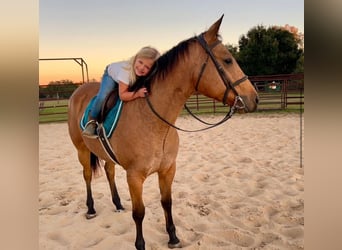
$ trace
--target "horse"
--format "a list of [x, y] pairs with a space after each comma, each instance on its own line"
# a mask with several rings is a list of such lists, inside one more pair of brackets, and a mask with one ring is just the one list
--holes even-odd
[[[223, 18], [223, 14], [211, 27], [199, 35], [182, 41], [159, 57], [144, 81], [137, 82], [137, 86], [142, 85], [147, 86], [149, 91], [145, 98], [139, 98], [123, 104], [120, 118], [112, 135], [109, 140], [118, 162], [125, 169], [132, 205], [132, 216], [136, 226], [135, 248], [139, 250], [145, 249], [145, 243], [142, 226], [145, 213], [145, 208], [142, 197], [143, 184], [146, 178], [153, 173], [157, 173], [161, 198], [161, 204], [164, 211], [167, 232], [169, 236], [168, 248], [181, 248], [181, 242], [177, 236], [172, 214], [172, 199], [171, 188], [176, 170], [176, 161], [179, 145], [179, 139], [177, 130], [174, 125], [176, 120], [188, 98], [197, 91], [206, 96], [221, 102], [242, 113], [252, 112], [256, 110], [258, 101], [258, 95], [256, 89], [243, 72], [232, 55], [222, 43], [221, 37], [218, 32]], [[109, 184], [113, 203], [118, 211], [123, 209], [115, 182], [115, 162], [106, 153], [101, 145], [99, 140], [83, 137], [80, 125], [80, 121], [88, 103], [97, 93], [100, 84], [92, 83], [87, 83], [78, 87], [69, 99], [68, 112], [68, 129], [72, 142], [77, 150], [79, 161], [83, 167], [83, 175], [86, 185], [86, 204], [88, 209], [85, 216], [89, 219], [96, 216], [92, 194], [91, 185], [92, 176], [98, 166], [100, 158], [105, 161], [104, 168]]]

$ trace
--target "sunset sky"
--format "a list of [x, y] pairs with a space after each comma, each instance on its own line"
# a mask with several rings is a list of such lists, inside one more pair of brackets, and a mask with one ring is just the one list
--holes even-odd
[[[142, 47], [148, 45], [154, 46], [162, 53], [171, 48], [179, 42], [202, 32], [218, 19], [223, 14], [225, 15], [220, 30], [224, 45], [228, 43], [237, 45], [240, 36], [245, 34], [253, 27], [257, 25], [272, 26], [283, 26], [287, 24], [297, 27], [300, 32], [304, 33], [304, 0], [198, 0], [176, 0], [172, 1], [152, 0], [127, 0], [123, 1], [113, 0], [40, 0], [39, 5], [39, 58], [61, 58], [80, 57], [84, 59], [88, 66], [89, 78], [99, 81], [106, 65], [115, 61], [128, 59]], [[81, 68], [75, 61], [39, 61], [39, 84], [48, 84], [49, 82], [67, 79], [76, 82], [82, 82], [82, 73]]]

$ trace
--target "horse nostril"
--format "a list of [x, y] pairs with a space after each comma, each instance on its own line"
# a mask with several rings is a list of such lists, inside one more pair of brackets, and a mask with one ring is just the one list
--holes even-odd
[[259, 97], [257, 95], [255, 100], [256, 104], [260, 103], [259, 102]]

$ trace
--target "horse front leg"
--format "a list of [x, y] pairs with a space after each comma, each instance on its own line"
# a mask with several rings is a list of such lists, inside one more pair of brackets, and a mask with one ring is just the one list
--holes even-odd
[[127, 175], [127, 180], [129, 188], [131, 198], [132, 202], [132, 216], [136, 225], [136, 238], [135, 245], [136, 249], [141, 250], [145, 250], [145, 243], [143, 235], [142, 224], [145, 214], [145, 207], [143, 202], [142, 195], [143, 183], [145, 179], [146, 178], [136, 173], [130, 173], [128, 170]]
[[121, 203], [121, 202], [117, 189], [115, 182], [115, 164], [111, 162], [106, 162], [104, 167], [106, 173], [107, 179], [109, 183], [112, 197], [112, 201], [116, 207], [117, 211], [124, 210], [124, 208]]
[[173, 180], [175, 175], [176, 167], [175, 162], [167, 171], [163, 172], [158, 172], [159, 181], [159, 185], [161, 196], [161, 203], [164, 210], [164, 212], [166, 223], [166, 231], [167, 231], [169, 235], [169, 239], [168, 246], [170, 248], [180, 248], [182, 247], [180, 241], [176, 235], [176, 229], [173, 221], [172, 214], [172, 199], [171, 188]]

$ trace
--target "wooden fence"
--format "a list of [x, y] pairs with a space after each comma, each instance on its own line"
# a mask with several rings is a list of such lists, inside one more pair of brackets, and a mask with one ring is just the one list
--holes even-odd
[[[304, 109], [304, 74], [291, 74], [287, 75], [249, 76], [250, 81], [252, 82], [258, 91], [259, 95], [259, 99], [258, 111], [275, 110], [297, 110], [299, 111]], [[67, 113], [68, 99], [77, 86], [65, 88], [51, 88], [47, 91], [48, 86], [40, 86], [39, 101], [39, 122], [64, 121], [67, 119]], [[199, 94], [194, 94], [187, 100], [187, 107], [197, 114], [208, 113], [227, 113], [229, 109], [228, 107], [219, 102]], [[183, 112], [186, 113], [185, 109]]]
[[261, 76], [254, 76], [250, 77], [251, 82], [255, 85], [258, 91], [260, 97], [259, 110], [268, 110], [273, 109], [277, 110], [296, 109], [304, 109], [304, 74], [302, 73], [300, 74], [277, 75]]

